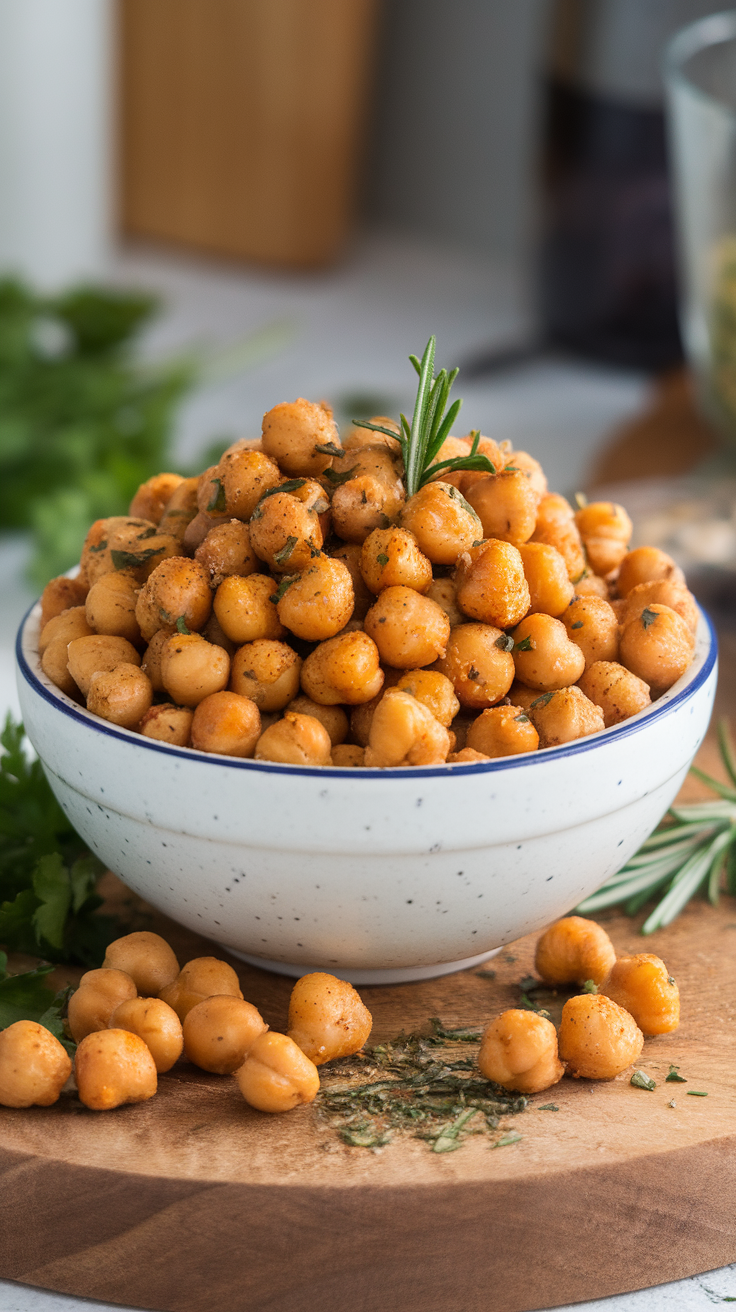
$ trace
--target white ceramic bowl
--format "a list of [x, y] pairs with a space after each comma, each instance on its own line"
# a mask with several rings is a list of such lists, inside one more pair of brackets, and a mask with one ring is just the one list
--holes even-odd
[[318, 967], [360, 983], [392, 982], [441, 974], [483, 960], [500, 947], [566, 913], [623, 865], [657, 824], [678, 791], [708, 726], [716, 682], [716, 639], [707, 617], [701, 616], [694, 663], [683, 677], [649, 709], [611, 729], [556, 749], [466, 766], [359, 770], [282, 766], [174, 748], [111, 725], [83, 710], [51, 684], [40, 668], [37, 649], [40, 608], [37, 604], [20, 627], [17, 644], [19, 696], [26, 728], [62, 808], [93, 851], [135, 891], [175, 920], [216, 940], [255, 964], [296, 976]]

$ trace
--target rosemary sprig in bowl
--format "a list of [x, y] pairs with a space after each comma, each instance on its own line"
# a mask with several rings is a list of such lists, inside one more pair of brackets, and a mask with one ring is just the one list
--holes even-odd
[[664, 893], [642, 926], [642, 934], [648, 934], [671, 923], [694, 895], [703, 888], [712, 904], [717, 904], [723, 881], [729, 893], [736, 894], [736, 756], [726, 720], [722, 720], [718, 727], [720, 753], [730, 784], [724, 784], [693, 766], [690, 771], [711, 789], [720, 800], [674, 805], [663, 822], [622, 869], [597, 892], [578, 906], [577, 910], [586, 915], [623, 903], [626, 914], [635, 915], [654, 894]]

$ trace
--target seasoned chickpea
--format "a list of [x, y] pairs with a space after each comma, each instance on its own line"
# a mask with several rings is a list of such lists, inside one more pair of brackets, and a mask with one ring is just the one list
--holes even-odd
[[616, 960], [599, 991], [630, 1013], [644, 1035], [649, 1036], [672, 1032], [678, 1027], [680, 1016], [679, 988], [661, 958], [653, 954], [641, 953], [636, 955], [620, 957]]
[[156, 525], [147, 520], [122, 516], [111, 516], [94, 521], [87, 533], [80, 557], [80, 577], [89, 587], [105, 573], [111, 572], [114, 568], [111, 558], [111, 539], [120, 531], [126, 535], [156, 530]]
[[213, 610], [207, 622], [201, 631], [201, 635], [209, 642], [226, 650], [231, 659], [235, 653], [237, 646], [224, 632]]
[[400, 474], [400, 464], [385, 444], [372, 442], [353, 446], [339, 462], [339, 474], [350, 477], [338, 485], [333, 493], [331, 505], [333, 527], [338, 536], [346, 541], [362, 543], [373, 529], [388, 527], [400, 511], [405, 499], [404, 487]]
[[583, 577], [578, 579], [574, 586], [574, 593], [578, 596], [596, 596], [609, 601], [615, 607], [615, 603], [610, 599], [609, 587], [605, 580], [594, 574], [588, 572]]
[[319, 1075], [315, 1065], [288, 1036], [268, 1031], [255, 1040], [243, 1064], [234, 1074], [245, 1101], [251, 1106], [263, 1112], [283, 1112], [313, 1101], [319, 1089]]
[[154, 692], [164, 692], [164, 687], [161, 677], [161, 659], [164, 646], [175, 631], [173, 627], [158, 630], [153, 636], [144, 652], [141, 667], [149, 679]]
[[436, 669], [450, 679], [462, 706], [480, 710], [495, 704], [508, 692], [514, 677], [514, 662], [503, 641], [505, 636], [500, 629], [486, 624], [470, 623], [452, 628], [445, 656], [437, 662]]
[[158, 525], [169, 502], [175, 491], [185, 480], [178, 474], [163, 472], [150, 478], [140, 485], [131, 502], [128, 512], [130, 516], [146, 519]]
[[375, 599], [374, 595], [366, 585], [361, 569], [362, 549], [358, 542], [343, 542], [331, 552], [332, 558], [342, 562], [349, 571], [353, 586], [354, 598], [353, 619], [362, 620]]
[[143, 582], [157, 566], [165, 560], [178, 554], [178, 542], [175, 536], [147, 520], [121, 516], [115, 516], [95, 523], [88, 534], [82, 553], [80, 569], [90, 586], [106, 573], [122, 569], [133, 574], [139, 582]]
[[88, 589], [88, 583], [80, 577], [68, 578], [62, 575], [51, 580], [44, 589], [41, 598], [41, 632], [49, 620], [60, 614], [65, 610], [84, 605]]
[[133, 979], [139, 994], [148, 997], [156, 996], [165, 986], [173, 982], [179, 972], [179, 964], [171, 946], [159, 935], [150, 931], [137, 931], [121, 937], [108, 946], [102, 968], [112, 969], [125, 972]]
[[603, 714], [599, 707], [590, 701], [577, 685], [537, 695], [526, 711], [539, 734], [539, 747], [544, 748], [558, 746], [601, 731], [605, 728]]
[[247, 1001], [228, 995], [215, 995], [197, 1004], [187, 1013], [183, 1025], [184, 1050], [188, 1059], [202, 1069], [215, 1074], [232, 1074], [242, 1065], [255, 1040], [269, 1029], [257, 1009]]
[[214, 476], [219, 482], [219, 496], [215, 497], [217, 506], [230, 516], [234, 516], [243, 521], [248, 521], [264, 492], [279, 485], [283, 480], [277, 463], [263, 452], [250, 448], [227, 452], [221, 459]]
[[365, 446], [383, 446], [394, 458], [401, 458], [401, 448], [398, 439], [399, 427], [395, 420], [387, 416], [374, 415], [367, 422], [371, 424], [380, 425], [398, 435], [396, 437], [364, 427], [359, 423], [354, 422], [343, 442], [344, 449], [349, 452]]
[[656, 547], [644, 546], [628, 552], [622, 560], [617, 580], [618, 595], [625, 598], [636, 585], [662, 580], [666, 580], [685, 587], [685, 579], [682, 571], [668, 554]]
[[165, 1002], [175, 1011], [182, 1023], [191, 1009], [199, 1003], [210, 997], [217, 995], [225, 995], [242, 999], [242, 993], [236, 972], [228, 963], [213, 957], [194, 958], [184, 966], [174, 981], [161, 990], [159, 996]]
[[191, 730], [193, 715], [192, 709], [174, 706], [171, 702], [151, 707], [141, 720], [139, 730], [142, 735], [159, 741], [182, 747], [189, 746], [191, 742]]
[[82, 977], [78, 988], [70, 998], [68, 1006], [68, 1022], [74, 1041], [78, 1043], [87, 1035], [93, 1032], [106, 1029], [113, 1011], [121, 1003], [137, 996], [136, 986], [131, 976], [119, 969], [106, 968], [86, 972]]
[[406, 502], [401, 514], [401, 524], [414, 535], [422, 552], [434, 564], [454, 564], [461, 552], [466, 551], [483, 536], [481, 522], [476, 512], [452, 484], [438, 480], [425, 485]]
[[580, 647], [569, 639], [564, 623], [547, 614], [535, 613], [524, 618], [513, 632], [514, 645], [513, 656], [517, 678], [527, 686], [544, 691], [558, 690], [574, 684], [581, 676], [585, 667], [585, 657]]
[[321, 644], [305, 659], [301, 674], [302, 689], [309, 698], [321, 704], [338, 704], [357, 705], [371, 700], [383, 687], [384, 675], [379, 663], [379, 650], [367, 633], [356, 632], [338, 635]]
[[377, 706], [372, 719], [364, 760], [366, 767], [389, 767], [437, 764], [446, 760], [451, 745], [448, 730], [437, 721], [427, 707], [406, 692], [395, 687], [387, 690]]
[[140, 666], [141, 656], [126, 638], [104, 635], [92, 635], [78, 638], [68, 644], [67, 653], [69, 671], [77, 686], [84, 696], [88, 695], [92, 678], [96, 673], [113, 670], [121, 664]]
[[545, 613], [559, 618], [572, 600], [574, 595], [574, 588], [568, 576], [565, 560], [555, 547], [545, 543], [533, 542], [526, 542], [521, 544], [517, 544], [530, 594], [530, 611]]
[[597, 661], [613, 662], [617, 660], [619, 643], [619, 627], [616, 613], [606, 600], [593, 596], [575, 598], [561, 617], [569, 637], [582, 651], [585, 661], [585, 669]]
[[420, 550], [416, 538], [408, 530], [394, 527], [386, 529], [375, 529], [363, 543], [361, 555], [361, 572], [368, 587], [374, 595], [391, 586], [407, 586], [421, 593], [426, 593], [432, 581], [432, 564]]
[[452, 752], [447, 756], [447, 764], [479, 763], [492, 759], [485, 754], [466, 746], [458, 751]]
[[179, 556], [165, 561], [153, 571], [140, 592], [136, 606], [136, 618], [145, 641], [149, 642], [156, 631], [164, 626], [176, 625], [180, 618], [189, 631], [198, 631], [206, 623], [212, 608], [212, 596], [208, 572], [200, 562]]
[[227, 687], [230, 671], [230, 658], [225, 650], [205, 641], [199, 634], [188, 634], [171, 636], [164, 645], [161, 654], [161, 677], [164, 688], [178, 706], [195, 707], [206, 697]]
[[467, 499], [481, 521], [484, 537], [510, 542], [524, 542], [530, 538], [535, 528], [537, 507], [539, 498], [526, 475], [520, 471], [503, 470], [495, 475], [486, 475], [465, 490]]
[[539, 745], [539, 736], [529, 717], [521, 707], [510, 705], [492, 707], [483, 711], [471, 725], [467, 734], [467, 747], [472, 748], [490, 758], [504, 757], [536, 750]]
[[455, 583], [453, 579], [447, 578], [439, 578], [433, 580], [425, 594], [439, 605], [447, 613], [452, 628], [466, 622], [466, 617], [459, 607], [457, 600]]
[[417, 669], [402, 674], [395, 686], [408, 693], [422, 703], [445, 728], [449, 728], [460, 709], [460, 704], [451, 681], [445, 676], [436, 671]]
[[650, 689], [646, 683], [621, 665], [615, 662], [599, 661], [589, 666], [579, 680], [578, 686], [587, 698], [602, 710], [606, 729], [638, 713], [651, 703]]
[[508, 463], [516, 468], [526, 476], [531, 486], [539, 498], [547, 494], [548, 488], [547, 479], [540, 463], [527, 452], [513, 450]]
[[49, 1106], [56, 1102], [72, 1070], [72, 1063], [64, 1047], [50, 1031], [40, 1024], [29, 1020], [18, 1020], [0, 1031], [0, 1105], [10, 1107]]
[[63, 641], [66, 645], [80, 637], [90, 636], [94, 632], [87, 619], [85, 606], [80, 606], [70, 608], [49, 620], [41, 630], [38, 646], [39, 654], [43, 655], [52, 642]]
[[325, 765], [330, 763], [332, 746], [328, 732], [322, 723], [314, 717], [287, 711], [283, 718], [267, 728], [258, 740], [255, 750], [256, 759], [300, 765]]
[[527, 713], [534, 702], [540, 700], [540, 695], [538, 690], [529, 688], [518, 680], [514, 680], [508, 694], [509, 704], [518, 707]]
[[[250, 541], [256, 556], [278, 575], [305, 569], [322, 547], [324, 538], [317, 509], [303, 502], [289, 492], [276, 492], [262, 500], [254, 511], [249, 524]], [[329, 504], [324, 497], [324, 506]]]
[[108, 1028], [128, 1031], [136, 1035], [145, 1043], [151, 1054], [158, 1074], [164, 1073], [171, 1069], [181, 1055], [183, 1048], [182, 1025], [175, 1011], [163, 1001], [155, 997], [139, 997], [122, 1003], [113, 1011]]
[[229, 639], [238, 644], [264, 638], [278, 639], [284, 636], [285, 630], [279, 619], [276, 602], [278, 585], [268, 575], [252, 574], [246, 578], [232, 576], [224, 579], [217, 589], [214, 600], [214, 610], [216, 618]]
[[450, 632], [450, 621], [444, 610], [434, 602], [411, 588], [403, 586], [392, 586], [383, 590], [366, 616], [364, 622], [365, 633], [374, 640], [383, 661], [397, 668], [420, 668], [445, 655]]
[[530, 541], [545, 543], [556, 548], [565, 560], [569, 579], [575, 584], [584, 577], [588, 567], [578, 528], [574, 521], [574, 511], [565, 498], [557, 494], [548, 493], [539, 503], [535, 528]]
[[251, 545], [248, 525], [236, 519], [232, 519], [211, 529], [196, 549], [195, 558], [208, 572], [212, 588], [217, 588], [227, 576], [236, 576], [245, 577], [257, 572], [258, 562]]
[[157, 1092], [157, 1074], [155, 1061], [145, 1041], [135, 1033], [124, 1029], [106, 1029], [99, 1032], [89, 1034], [80, 1042], [75, 1055], [75, 1074], [80, 1101], [90, 1109], [104, 1111], [124, 1104], [145, 1101]]
[[478, 1065], [483, 1075], [508, 1090], [529, 1094], [540, 1092], [559, 1082], [564, 1073], [564, 1065], [559, 1061], [557, 1035], [554, 1025], [544, 1017], [528, 1010], [510, 1009], [491, 1022], [484, 1031], [478, 1056]]
[[167, 503], [159, 522], [159, 531], [172, 535], [177, 541], [181, 542], [189, 522], [193, 519], [197, 512], [197, 502], [198, 478], [193, 477], [184, 479], [175, 489]]
[[651, 603], [638, 618], [629, 621], [622, 630], [620, 642], [620, 662], [649, 685], [652, 695], [656, 697], [672, 686], [688, 668], [692, 661], [694, 650], [694, 638], [681, 616], [669, 607], [660, 603]]
[[616, 960], [615, 951], [607, 932], [594, 921], [577, 916], [570, 916], [555, 922], [538, 940], [535, 957], [535, 968], [542, 979], [553, 987], [575, 983], [582, 985], [590, 979], [599, 986], [608, 975]]
[[332, 765], [341, 768], [356, 768], [364, 766], [365, 749], [357, 745], [349, 744], [337, 744], [332, 751]]
[[568, 1073], [576, 1078], [611, 1079], [621, 1073], [639, 1057], [643, 1047], [643, 1036], [632, 1015], [604, 995], [587, 993], [568, 999], [563, 1008], [558, 1038], [560, 1058], [566, 1063]]
[[187, 526], [182, 540], [182, 544], [185, 554], [189, 556], [195, 554], [206, 538], [214, 529], [225, 525], [228, 521], [225, 515], [215, 515], [200, 511]]
[[299, 691], [302, 660], [288, 644], [268, 639], [259, 639], [238, 648], [232, 661], [230, 686], [232, 691], [252, 700], [265, 713], [281, 710], [290, 703]]
[[354, 598], [352, 579], [348, 567], [340, 560], [319, 554], [303, 572], [293, 577], [277, 604], [277, 611], [281, 623], [298, 637], [310, 641], [324, 641], [343, 630], [353, 614]]
[[[276, 405], [264, 415], [262, 429], [262, 443], [264, 452], [289, 476], [318, 475], [332, 464], [332, 455], [341, 452], [340, 437], [329, 406], [310, 402], [301, 397], [293, 402], [286, 402]], [[318, 451], [317, 447], [332, 447], [333, 451]]]
[[368, 1040], [372, 1026], [372, 1017], [355, 988], [347, 982], [323, 972], [314, 972], [301, 977], [293, 988], [289, 1004], [288, 1035], [317, 1066], [334, 1059], [350, 1056], [360, 1050]]
[[52, 640], [46, 648], [41, 658], [41, 667], [44, 673], [61, 691], [71, 698], [79, 700], [79, 689], [68, 668], [68, 643], [65, 638]]
[[349, 720], [344, 710], [339, 705], [324, 705], [317, 703], [304, 695], [296, 697], [290, 704], [289, 708], [292, 712], [313, 717], [321, 722], [329, 734], [332, 747], [342, 744], [348, 735], [349, 727]]
[[575, 518], [590, 566], [596, 575], [607, 575], [617, 569], [626, 554], [633, 529], [631, 519], [621, 505], [611, 502], [592, 502], [578, 509]]
[[136, 728], [151, 707], [153, 695], [152, 687], [145, 673], [136, 665], [123, 663], [108, 671], [99, 671], [92, 675], [87, 696], [87, 710], [112, 724], [131, 729]]
[[455, 576], [456, 594], [459, 607], [467, 616], [502, 629], [516, 625], [526, 614], [530, 605], [530, 593], [525, 576], [523, 561], [517, 548], [508, 542], [494, 538], [478, 543], [459, 556]]
[[[464, 495], [475, 483], [488, 476], [488, 473], [498, 473], [503, 470], [509, 461], [509, 443], [505, 441], [500, 444], [485, 436], [481, 436], [478, 444], [477, 453], [486, 457], [492, 466], [492, 471], [460, 471], [447, 473], [443, 475], [445, 481], [454, 483]], [[467, 445], [464, 454], [469, 454], [473, 439], [465, 438]]]
[[134, 577], [121, 572], [103, 575], [91, 588], [85, 601], [85, 614], [90, 631], [97, 633], [123, 637], [135, 645], [141, 642], [141, 633], [136, 617], [136, 605], [141, 586]]
[[261, 731], [261, 716], [255, 701], [231, 691], [219, 691], [203, 699], [196, 707], [191, 726], [191, 746], [198, 750], [241, 758], [252, 758]]
[[698, 624], [698, 612], [694, 597], [686, 587], [667, 578], [637, 585], [628, 592], [623, 602], [619, 619], [622, 626], [634, 619], [639, 619], [645, 609], [653, 603], [659, 603], [669, 607], [681, 616], [691, 633], [695, 634]]

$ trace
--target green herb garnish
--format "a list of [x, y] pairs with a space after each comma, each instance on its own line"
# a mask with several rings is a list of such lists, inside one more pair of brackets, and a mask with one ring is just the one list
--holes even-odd
[[480, 673], [478, 669], [471, 665], [467, 677], [469, 681], [477, 682], [480, 678]]
[[326, 442], [328, 443], [315, 445], [314, 452], [340, 458], [347, 454], [343, 448], [332, 442]]
[[156, 556], [161, 555], [162, 547], [157, 547], [134, 552], [112, 549], [111, 554], [111, 561], [115, 570], [119, 570], [139, 567]]
[[535, 649], [531, 636], [528, 635], [514, 645], [516, 651], [527, 651]]
[[648, 1091], [652, 1091], [656, 1088], [656, 1084], [654, 1080], [644, 1072], [640, 1070], [636, 1070], [631, 1077], [630, 1084], [634, 1086]]
[[379, 565], [383, 568], [388, 565], [389, 561], [389, 556], [383, 552], [379, 552], [376, 558]]
[[572, 623], [571, 629], [576, 630], [582, 628], [584, 623], [581, 619]]
[[179, 616], [176, 621], [176, 630], [181, 634], [187, 636], [191, 635], [191, 630], [187, 627], [184, 616]]
[[555, 694], [554, 690], [542, 694], [541, 696], [533, 700], [530, 704], [530, 708], [539, 708], [547, 706]]
[[582, 993], [597, 994], [598, 992], [598, 987], [594, 980], [588, 979], [582, 984]]
[[509, 634], [501, 634], [495, 641], [495, 646], [499, 649], [508, 652], [512, 651], [514, 648], [514, 640]]
[[214, 477], [210, 481], [213, 487], [213, 494], [207, 506], [207, 512], [224, 512], [226, 509], [226, 496], [222, 478]]
[[642, 625], [645, 630], [653, 624], [657, 618], [657, 613], [648, 607], [643, 610], [640, 618]]
[[679, 1068], [680, 1067], [670, 1064], [669, 1071], [665, 1078], [665, 1082], [687, 1082], [686, 1078], [678, 1074]]
[[559, 1106], [553, 1103], [547, 1103], [549, 1104], [544, 1104], [537, 1107], [536, 1110], [541, 1111], [559, 1111]]
[[514, 717], [514, 722], [521, 723], [530, 723], [529, 718], [523, 711], [520, 714]]
[[289, 586], [300, 576], [297, 574], [285, 576], [281, 581], [276, 591], [270, 595], [269, 599], [273, 604], [277, 604], [284, 595]]
[[522, 1135], [514, 1131], [505, 1134], [492, 1145], [493, 1148], [498, 1148], [515, 1144], [521, 1141]]
[[291, 493], [298, 490], [304, 486], [307, 480], [304, 478], [296, 478], [267, 489], [261, 495], [251, 517], [261, 518], [263, 512], [263, 502], [268, 498], [276, 494], [283, 493]]
[[341, 472], [332, 469], [328, 469], [323, 472], [322, 477], [326, 478], [331, 485], [336, 488], [344, 484], [357, 476], [359, 471], [356, 466], [351, 469]]
[[290, 535], [287, 539], [285, 544], [278, 552], [274, 553], [274, 561], [279, 565], [285, 564], [289, 559], [293, 553], [298, 541], [296, 536]]
[[24, 973], [12, 975], [7, 972], [7, 958], [5, 952], [0, 952], [0, 1031], [20, 1020], [31, 1020], [43, 1025], [62, 1043], [72, 1056], [77, 1046], [66, 1037], [63, 1025], [63, 1018], [72, 988], [68, 987], [56, 993], [49, 989], [45, 981], [53, 966], [46, 963]]
[[708, 1096], [708, 1093], [704, 1091], [699, 1091], [691, 1090], [686, 1092], [687, 1096], [706, 1097]]

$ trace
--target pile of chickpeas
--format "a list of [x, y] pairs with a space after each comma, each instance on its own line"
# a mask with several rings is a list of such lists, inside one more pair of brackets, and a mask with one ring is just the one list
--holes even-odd
[[[642, 710], [680, 678], [693, 659], [697, 609], [678, 566], [653, 546], [628, 550], [632, 525], [622, 506], [605, 501], [574, 507], [548, 488], [542, 468], [531, 455], [481, 437], [479, 447], [496, 472], [444, 472], [407, 499], [398, 440], [354, 426], [342, 442], [329, 407], [300, 400], [276, 406], [264, 416], [261, 440], [239, 440], [196, 479], [162, 472], [141, 485], [128, 514], [95, 521], [86, 537], [77, 578], [54, 578], [43, 592], [39, 650], [43, 671], [61, 689], [97, 716], [161, 742], [229, 756], [311, 766], [384, 767], [473, 763], [554, 746], [604, 730]], [[471, 439], [448, 437], [436, 461], [469, 454]]]
[[[140, 930], [111, 943], [102, 968], [86, 972], [68, 1004], [68, 1028], [77, 1046], [73, 1065], [62, 1043], [39, 1023], [21, 1019], [0, 1032], [0, 1105], [11, 1107], [55, 1104], [73, 1071], [80, 1101], [91, 1110], [104, 1111], [149, 1099], [157, 1092], [158, 1075], [170, 1070], [182, 1055], [207, 1073], [234, 1077], [246, 1103], [262, 1112], [283, 1112], [314, 1101], [320, 1087], [319, 1065], [353, 1055], [367, 1043], [373, 1017], [352, 985], [324, 972], [309, 973], [296, 982], [290, 998], [287, 1034], [272, 1032], [254, 1005], [244, 1000], [236, 972], [227, 962], [211, 957], [194, 958], [181, 969], [170, 945], [156, 933]], [[679, 1024], [679, 992], [662, 959], [648, 953], [617, 958], [607, 933], [594, 922], [575, 916], [557, 922], [538, 941], [535, 965], [542, 980], [553, 987], [584, 983], [588, 990], [565, 1002], [559, 1033], [546, 1017], [530, 1010], [508, 1009], [486, 1027], [477, 1060], [483, 1076], [508, 1090], [532, 1095], [556, 1084], [564, 1074], [591, 1079], [612, 1079], [638, 1059], [646, 1036], [671, 1032]]]

